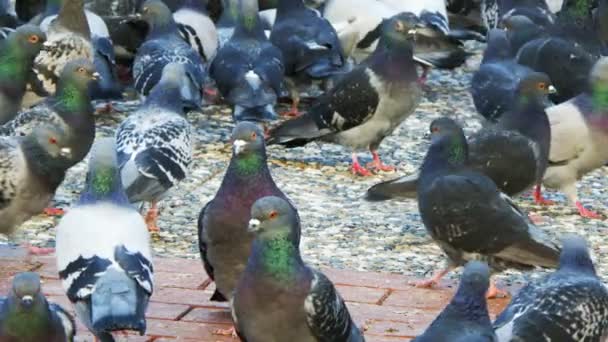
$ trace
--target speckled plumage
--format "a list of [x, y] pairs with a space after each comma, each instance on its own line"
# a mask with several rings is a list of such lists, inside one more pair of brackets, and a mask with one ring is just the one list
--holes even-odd
[[116, 132], [118, 159], [124, 186], [131, 202], [150, 201], [158, 201], [171, 188], [186, 177], [192, 158], [192, 129], [189, 122], [185, 119], [179, 96], [180, 92], [180, 80], [184, 77], [185, 69], [183, 64], [172, 63], [165, 66], [160, 80], [141, 107], [127, 118], [119, 127]]
[[520, 290], [508, 306], [498, 317], [494, 323], [495, 330], [501, 342], [505, 342], [515, 340], [525, 342], [525, 341], [596, 342], [603, 341], [608, 334], [608, 290], [597, 275], [588, 251], [585, 240], [579, 236], [568, 236], [564, 241], [558, 269], [553, 273], [540, 279], [533, 281]]
[[10, 342], [33, 342], [37, 341], [54, 342], [72, 342], [76, 331], [76, 325], [71, 315], [58, 304], [48, 302], [41, 290], [40, 278], [38, 274], [29, 272], [16, 274], [6, 297], [0, 297], [0, 340]]
[[255, 234], [251, 255], [236, 288], [232, 305], [232, 309], [236, 330], [243, 340], [253, 342], [257, 341], [278, 342], [282, 341], [305, 342], [325, 341], [348, 342], [361, 342], [365, 339], [350, 316], [346, 305], [331, 282], [323, 273], [308, 266], [302, 260], [299, 249], [300, 222], [296, 211], [290, 203], [282, 198], [271, 196], [258, 199], [251, 208], [251, 220], [249, 220], [249, 231]]

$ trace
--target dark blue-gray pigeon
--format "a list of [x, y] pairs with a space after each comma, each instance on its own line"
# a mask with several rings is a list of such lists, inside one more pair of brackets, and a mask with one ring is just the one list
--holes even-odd
[[520, 341], [524, 342], [549, 341], [571, 342], [580, 341], [603, 341], [608, 334], [608, 290], [597, 274], [589, 253], [585, 239], [576, 235], [569, 235], [564, 238], [558, 269], [551, 274], [542, 278], [531, 282], [523, 288], [519, 292], [511, 301], [507, 308], [499, 315], [494, 323], [494, 327], [499, 341]]
[[70, 314], [57, 304], [48, 302], [41, 290], [40, 276], [36, 273], [30, 272], [16, 274], [6, 297], [0, 297], [0, 341], [31, 341], [60, 342], [73, 341], [76, 331], [75, 321]]
[[148, 0], [141, 6], [141, 17], [147, 22], [149, 29], [146, 40], [137, 51], [133, 67], [133, 77], [135, 81], [135, 89], [143, 96], [147, 96], [155, 85], [159, 82], [164, 67], [170, 63], [176, 63], [183, 64], [186, 72], [180, 81], [180, 97], [184, 107], [191, 109], [197, 109], [201, 107], [203, 86], [206, 79], [206, 67], [198, 53], [181, 37], [176, 23], [169, 8], [160, 0]]
[[153, 269], [149, 236], [145, 222], [135, 207], [131, 205], [122, 185], [120, 171], [117, 164], [114, 137], [100, 139], [93, 148], [85, 183], [85, 187], [76, 205], [70, 209], [57, 225], [56, 248], [56, 258], [59, 275], [68, 299], [73, 303], [80, 321], [102, 342], [113, 342], [112, 331], [133, 330], [143, 335], [146, 330], [145, 314], [149, 299], [153, 291]]
[[[289, 147], [301, 146], [313, 141], [331, 142], [350, 147], [355, 151], [369, 149], [373, 156], [372, 168], [379, 171], [395, 169], [382, 163], [377, 152], [379, 146], [385, 137], [389, 135], [416, 109], [422, 94], [413, 57], [413, 46], [416, 35], [416, 27], [396, 16], [384, 22], [382, 36], [373, 54], [347, 74], [343, 76], [331, 90], [316, 101], [307, 113], [292, 120], [285, 121], [269, 132], [269, 144], [279, 144]], [[357, 155], [352, 153], [352, 173], [369, 177], [371, 172], [359, 164]]]
[[258, 17], [257, 0], [231, 0], [232, 6], [236, 6], [239, 10], [235, 13], [238, 17], [236, 27], [233, 35], [227, 43], [221, 47], [209, 70], [221, 94], [233, 107], [233, 117], [235, 121], [270, 121], [278, 118], [275, 112], [274, 107], [281, 92], [284, 69], [282, 52], [267, 39]]
[[253, 235], [247, 231], [247, 223], [250, 217], [250, 208], [256, 200], [264, 196], [277, 196], [287, 200], [287, 198], [275, 183], [268, 167], [263, 132], [256, 124], [246, 121], [237, 124], [232, 133], [233, 154], [221, 184], [214, 198], [201, 209], [198, 223], [199, 248], [206, 273], [215, 281], [216, 290], [211, 299], [221, 301], [231, 298], [239, 277], [246, 265], [250, 253]]
[[[471, 260], [481, 260], [487, 262], [493, 272], [499, 272], [511, 268], [526, 270], [532, 269], [536, 266], [551, 268], [557, 266], [560, 249], [545, 232], [533, 225], [526, 214], [517, 207], [508, 196], [501, 192], [490, 178], [468, 166], [469, 155], [467, 142], [461, 127], [448, 118], [438, 118], [431, 123], [431, 135], [432, 141], [421, 168], [417, 191], [418, 206], [421, 217], [427, 231], [447, 256], [447, 267], [429, 280], [419, 282], [416, 286], [425, 287], [432, 286], [451, 270]], [[493, 297], [500, 293], [493, 283], [488, 293], [488, 297]]]
[[450, 302], [424, 332], [423, 334], [415, 338], [413, 342], [463, 341], [478, 342], [495, 342], [496, 340], [487, 308], [486, 293], [489, 287], [490, 270], [486, 264], [478, 261], [470, 261], [465, 265], [458, 289]]
[[255, 236], [249, 259], [235, 290], [232, 306], [233, 317], [237, 333], [246, 341], [288, 341], [299, 342], [310, 341], [363, 342], [364, 337], [352, 319], [344, 302], [332, 283], [323, 273], [306, 265], [301, 257], [299, 249], [300, 222], [296, 211], [288, 201], [279, 197], [269, 196], [258, 199], [252, 206], [248, 228]]

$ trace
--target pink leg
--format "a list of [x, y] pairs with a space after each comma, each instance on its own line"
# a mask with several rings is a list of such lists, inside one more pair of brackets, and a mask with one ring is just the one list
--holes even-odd
[[156, 202], [152, 202], [152, 204], [146, 215], [145, 219], [148, 229], [149, 232], [160, 232], [160, 230], [158, 226], [157, 225], [158, 211], [157, 204]]
[[372, 176], [372, 173], [359, 164], [357, 156], [354, 152], [352, 155], [352, 166], [351, 170], [354, 175], [367, 176]]
[[63, 209], [59, 208], [50, 207], [43, 210], [44, 214], [51, 217], [60, 217], [64, 215], [65, 215], [65, 211]]
[[49, 248], [37, 247], [32, 245], [28, 243], [23, 245], [24, 248], [27, 249], [29, 255], [31, 255], [42, 256], [51, 254], [55, 252], [55, 248]]
[[410, 282], [410, 285], [412, 285], [419, 288], [431, 288], [438, 284], [441, 279], [448, 273], [454, 269], [456, 267], [450, 266], [449, 266], [444, 269], [436, 273], [432, 278], [420, 281], [416, 281]]
[[395, 167], [383, 164], [381, 160], [377, 151], [370, 151], [372, 155], [373, 159], [373, 161], [372, 162], [367, 164], [366, 167], [381, 171], [394, 171]]
[[536, 204], [545, 205], [550, 205], [554, 204], [554, 201], [548, 200], [543, 197], [541, 191], [541, 187], [540, 185], [536, 185], [534, 193], [534, 199]]
[[506, 298], [510, 295], [508, 291], [500, 289], [498, 289], [494, 280], [490, 280], [490, 286], [486, 294], [486, 298], [488, 299], [501, 298]]
[[575, 204], [579, 212], [579, 215], [582, 217], [594, 219], [599, 219], [603, 216], [595, 212], [585, 208], [578, 200]]

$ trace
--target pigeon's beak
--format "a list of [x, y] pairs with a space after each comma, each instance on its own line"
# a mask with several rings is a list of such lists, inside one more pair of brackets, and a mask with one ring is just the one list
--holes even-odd
[[247, 144], [247, 142], [243, 140], [239, 139], [238, 139], [233, 142], [233, 150], [235, 155], [238, 155], [243, 152], [244, 149]]
[[67, 158], [71, 158], [72, 154], [72, 152], [71, 148], [65, 147], [60, 149], [60, 155], [63, 157]]
[[256, 219], [250, 219], [248, 225], [248, 232], [257, 232], [259, 229], [261, 223], [260, 220]]
[[31, 308], [33, 304], [34, 301], [33, 296], [29, 295], [26, 295], [21, 298], [21, 306], [27, 309]]
[[100, 78], [100, 74], [97, 72], [93, 72], [91, 76], [92, 80], [98, 80]]
[[557, 93], [557, 89], [552, 85], [549, 85], [548, 88], [548, 92], [549, 94], [553, 94]]

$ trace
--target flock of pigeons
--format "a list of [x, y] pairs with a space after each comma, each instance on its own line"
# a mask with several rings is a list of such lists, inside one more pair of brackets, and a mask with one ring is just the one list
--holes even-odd
[[[198, 225], [200, 251], [205, 270], [217, 285], [211, 300], [230, 301], [235, 327], [232, 331], [245, 341], [364, 341], [364, 336], [328, 277], [303, 263], [299, 250], [301, 230], [297, 210], [272, 179], [267, 164], [265, 144], [300, 146], [313, 141], [336, 143], [352, 148], [352, 172], [362, 176], [393, 169], [381, 162], [378, 146], [418, 107], [429, 68], [455, 68], [467, 60], [463, 40], [488, 41], [481, 66], [473, 75], [471, 91], [477, 111], [487, 119], [487, 126], [467, 139], [458, 123], [444, 116], [430, 123], [431, 144], [417, 175], [377, 184], [366, 193], [369, 201], [415, 196], [425, 228], [447, 256], [447, 269], [415, 286], [431, 286], [455, 267], [465, 267], [455, 298], [416, 341], [604, 341], [608, 335], [608, 290], [596, 274], [584, 238], [569, 235], [558, 245], [509, 199], [533, 187], [536, 202], [547, 203], [541, 192], [541, 184], [564, 191], [583, 217], [601, 217], [578, 202], [575, 181], [608, 162], [608, 61], [608, 0], [565, 0], [561, 6], [541, 0], [432, 0], [409, 1], [387, 0], [257, 0], [193, 1], [75, 0], [17, 1], [14, 7], [6, 0], [0, 2], [0, 189], [0, 233], [10, 236], [20, 225], [38, 213], [59, 214], [57, 209], [47, 207], [69, 168], [91, 155], [84, 187], [78, 202], [63, 215], [56, 229], [56, 255], [60, 278], [80, 320], [101, 342], [115, 341], [111, 333], [130, 329], [145, 334], [145, 314], [154, 286], [149, 231], [156, 231], [157, 204], [169, 189], [186, 177], [192, 158], [192, 128], [186, 118], [187, 111], [200, 108], [211, 97], [219, 97], [233, 108], [232, 158], [216, 196], [201, 210]], [[17, 274], [7, 297], [0, 299], [0, 341], [72, 341], [75, 334], [74, 320], [66, 310], [45, 300], [37, 273]], [[493, 323], [489, 319], [486, 300], [502, 293], [490, 280], [490, 275], [508, 269], [530, 270], [536, 267], [557, 268], [555, 272], [524, 287]], [[95, 139], [95, 109], [90, 101], [119, 99], [132, 89], [142, 98], [141, 106], [120, 124], [114, 137]], [[298, 113], [299, 86], [318, 82], [326, 90], [305, 113]], [[291, 119], [274, 125], [276, 102], [283, 97], [292, 97]], [[367, 168], [359, 164], [356, 153], [368, 149], [374, 158]], [[136, 205], [152, 203], [144, 218]], [[29, 246], [31, 254], [53, 251]]]

